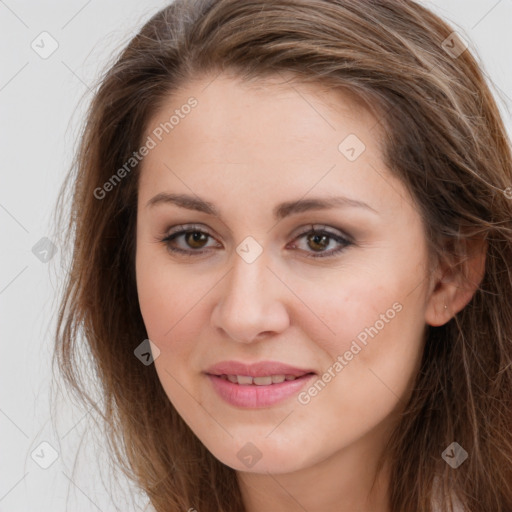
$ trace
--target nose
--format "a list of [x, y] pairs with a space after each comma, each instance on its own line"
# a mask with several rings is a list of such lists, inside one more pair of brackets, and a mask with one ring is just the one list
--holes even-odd
[[280, 333], [290, 326], [289, 316], [286, 307], [286, 299], [290, 297], [290, 292], [283, 283], [268, 266], [268, 260], [264, 252], [253, 262], [249, 263], [237, 254], [233, 255], [234, 265], [220, 285], [220, 297], [217, 302], [212, 313], [213, 327], [221, 331], [221, 336], [243, 343], [250, 343]]

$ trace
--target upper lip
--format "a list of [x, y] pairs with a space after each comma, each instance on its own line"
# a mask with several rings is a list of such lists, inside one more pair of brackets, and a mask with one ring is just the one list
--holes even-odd
[[257, 377], [276, 375], [290, 375], [297, 377], [310, 373], [316, 373], [312, 370], [295, 367], [275, 361], [263, 361], [250, 364], [234, 361], [222, 361], [206, 369], [206, 373], [214, 375], [233, 375]]

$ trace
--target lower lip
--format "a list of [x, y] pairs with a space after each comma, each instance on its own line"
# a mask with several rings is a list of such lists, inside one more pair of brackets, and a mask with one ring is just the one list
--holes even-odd
[[282, 401], [299, 392], [316, 375], [312, 374], [306, 375], [291, 381], [285, 381], [281, 383], [268, 385], [241, 385], [225, 380], [218, 376], [207, 374], [208, 377], [218, 395], [228, 403], [236, 407], [247, 408], [262, 408], [271, 406]]

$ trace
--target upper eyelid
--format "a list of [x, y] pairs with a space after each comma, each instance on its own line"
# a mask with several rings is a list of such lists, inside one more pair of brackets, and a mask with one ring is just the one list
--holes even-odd
[[[325, 232], [333, 236], [338, 236], [346, 239], [349, 241], [353, 241], [353, 237], [339, 228], [335, 228], [324, 224], [315, 223], [311, 223], [293, 231], [289, 236], [295, 238], [314, 231], [321, 232]], [[170, 236], [194, 231], [201, 232], [213, 238], [217, 238], [207, 229], [200, 224], [181, 224], [165, 231], [164, 238], [170, 237]], [[335, 230], [337, 232], [332, 232], [331, 230]]]

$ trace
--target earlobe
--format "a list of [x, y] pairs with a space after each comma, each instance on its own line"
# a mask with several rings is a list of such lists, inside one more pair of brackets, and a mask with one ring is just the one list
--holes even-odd
[[485, 238], [465, 240], [464, 254], [457, 265], [439, 267], [438, 272], [442, 276], [434, 281], [434, 285], [427, 303], [425, 314], [425, 322], [432, 326], [440, 326], [446, 323], [469, 303], [484, 277], [487, 248], [487, 242]]

